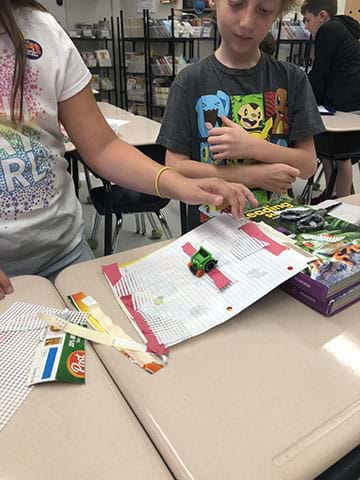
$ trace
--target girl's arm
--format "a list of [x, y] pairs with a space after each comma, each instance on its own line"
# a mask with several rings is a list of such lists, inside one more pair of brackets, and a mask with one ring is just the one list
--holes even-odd
[[7, 295], [13, 293], [14, 290], [9, 278], [7, 276], [1, 269], [0, 271], [0, 300], [4, 298], [6, 294]]
[[[59, 118], [79, 152], [84, 161], [97, 173], [108, 180], [133, 190], [151, 194], [155, 194], [155, 178], [161, 166], [144, 155], [140, 151], [118, 138], [113, 132], [105, 120], [97, 105], [89, 86], [71, 98], [58, 104]], [[167, 170], [160, 176], [159, 187], [162, 196], [181, 200], [190, 204], [206, 203], [220, 206], [224, 201], [230, 203], [234, 216], [240, 216], [248, 199], [252, 205], [256, 205], [256, 200], [250, 191], [242, 185], [230, 184], [217, 179], [188, 179], [174, 171]]]

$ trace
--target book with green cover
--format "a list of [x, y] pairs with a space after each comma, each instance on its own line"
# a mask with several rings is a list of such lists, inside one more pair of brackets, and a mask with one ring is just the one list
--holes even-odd
[[313, 208], [298, 205], [289, 198], [281, 198], [247, 211], [245, 217], [256, 222], [262, 221], [270, 225], [293, 239], [296, 245], [314, 255], [317, 259], [309, 263], [308, 268], [288, 281], [287, 283], [310, 294], [320, 301], [325, 301], [330, 297], [354, 285], [360, 281], [360, 227], [327, 214], [324, 223], [319, 230], [300, 231], [296, 222], [284, 221], [281, 217], [280, 212], [294, 208]]

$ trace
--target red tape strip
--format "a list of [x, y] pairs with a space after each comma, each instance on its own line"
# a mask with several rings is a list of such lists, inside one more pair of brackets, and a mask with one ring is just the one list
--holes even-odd
[[208, 271], [208, 276], [212, 279], [215, 284], [220, 290], [228, 286], [231, 282], [231, 280], [226, 277], [219, 269], [215, 268], [214, 269], [209, 272]]
[[120, 281], [121, 277], [122, 276], [117, 263], [112, 263], [114, 264], [105, 265], [101, 267], [103, 272], [106, 276], [110, 282], [112, 286], [114, 286]]
[[258, 226], [251, 222], [249, 222], [239, 228], [250, 236], [260, 241], [267, 242], [269, 245], [264, 248], [277, 257], [279, 255], [284, 251], [288, 249], [288, 248], [276, 242], [265, 234], [265, 233], [260, 230]]
[[187, 255], [191, 257], [196, 251], [196, 250], [192, 245], [190, 242], [188, 242], [182, 246], [182, 249]]
[[135, 310], [131, 295], [121, 297], [121, 300], [127, 309], [134, 319], [141, 331], [145, 336], [147, 340], [147, 347], [148, 351], [161, 355], [165, 354], [169, 351], [164, 345], [159, 342], [155, 335], [152, 331], [144, 318], [139, 312]]

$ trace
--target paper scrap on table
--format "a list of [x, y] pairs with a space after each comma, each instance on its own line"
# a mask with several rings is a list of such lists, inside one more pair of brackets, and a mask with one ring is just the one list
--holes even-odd
[[[76, 309], [79, 311], [87, 312], [88, 316], [88, 321], [95, 330], [106, 333], [114, 337], [118, 337], [130, 342], [133, 342], [132, 337], [127, 334], [121, 327], [113, 323], [113, 322], [101, 309], [99, 305], [94, 298], [86, 295], [82, 292], [78, 292], [78, 293], [68, 296], [69, 299]], [[114, 347], [121, 353], [131, 360], [131, 361], [151, 374], [155, 373], [163, 368], [164, 362], [150, 353], [146, 352], [133, 351]]]
[[[0, 317], [0, 363], [1, 367], [0, 384], [0, 431], [1, 431], [27, 397], [33, 387], [28, 385], [28, 376], [39, 341], [40, 337], [47, 328], [44, 323], [37, 318], [37, 312], [62, 314], [64, 310], [46, 307], [20, 302], [16, 302], [3, 314]], [[72, 312], [71, 319], [75, 322], [83, 322], [84, 315], [77, 312]]]
[[[310, 259], [300, 252], [294, 250], [286, 237], [277, 232], [273, 235], [269, 235], [270, 228], [244, 220], [239, 221], [226, 214], [221, 214], [139, 261], [122, 268], [117, 264], [103, 265], [103, 272], [115, 296], [133, 323], [148, 340], [152, 334], [158, 344], [151, 337], [153, 348], [166, 348], [202, 333], [228, 320], [258, 300], [279, 285], [306, 268]], [[197, 250], [202, 246], [218, 261], [216, 267], [230, 282], [226, 289], [219, 288], [207, 273], [198, 279], [189, 269], [189, 249], [183, 248], [188, 244]], [[246, 256], [241, 255], [241, 251], [247, 252]]]

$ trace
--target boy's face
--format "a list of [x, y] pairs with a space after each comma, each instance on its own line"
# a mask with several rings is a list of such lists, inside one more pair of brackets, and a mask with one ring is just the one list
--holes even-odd
[[247, 55], [258, 52], [258, 47], [260, 43], [267, 34], [278, 15], [282, 4], [282, 0], [209, 0], [209, 4], [212, 9], [216, 9], [217, 22], [221, 37], [222, 46], [223, 46], [237, 55]]
[[305, 28], [310, 32], [313, 38], [315, 38], [316, 34], [320, 27], [328, 18], [328, 16], [325, 11], [321, 11], [318, 15], [315, 15], [307, 11], [306, 11], [303, 18]]

